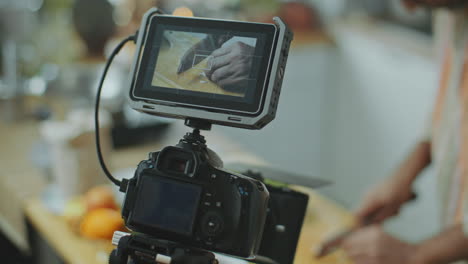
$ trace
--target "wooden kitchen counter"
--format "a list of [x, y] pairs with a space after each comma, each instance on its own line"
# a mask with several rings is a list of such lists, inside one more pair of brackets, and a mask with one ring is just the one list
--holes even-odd
[[[55, 215], [48, 211], [41, 201], [37, 199], [32, 199], [26, 202], [25, 212], [28, 219], [44, 238], [68, 264], [103, 264], [107, 263], [107, 257], [113, 247], [109, 241], [94, 241], [82, 238], [72, 231], [61, 216]], [[300, 191], [307, 192], [310, 197], [308, 209], [296, 254], [295, 263], [300, 264], [346, 264], [351, 263], [342, 252], [339, 251], [325, 258], [318, 260], [314, 258], [313, 254], [314, 250], [324, 238], [351, 224], [352, 220], [350, 213], [329, 200], [320, 195], [316, 192], [299, 186]]]
[[[50, 212], [38, 196], [29, 194], [22, 199], [25, 217], [32, 226], [39, 234], [56, 252], [66, 263], [77, 264], [102, 264], [107, 263], [107, 257], [113, 246], [107, 241], [92, 241], [81, 237], [74, 233], [63, 218]], [[351, 224], [352, 220], [351, 214], [341, 207], [312, 190], [301, 187], [294, 187], [310, 195], [309, 205], [297, 251], [295, 263], [305, 264], [350, 263], [341, 251], [320, 260], [313, 259], [313, 248], [317, 247], [319, 242], [325, 238]], [[1, 147], [8, 147], [9, 152], [0, 151], [4, 176], [0, 177], [5, 181], [9, 178], [19, 186], [39, 184], [31, 178], [39, 178], [42, 173], [26, 162], [28, 153], [31, 146], [37, 138], [37, 124], [29, 123], [27, 124], [13, 125], [13, 127], [0, 127], [0, 134], [5, 137]], [[112, 169], [117, 170], [132, 167], [136, 167], [139, 161], [146, 158], [148, 152], [157, 150], [166, 145], [174, 145], [189, 129], [179, 121], [173, 124], [167, 131], [158, 137], [158, 141], [148, 145], [126, 148], [113, 152], [108, 161]], [[207, 139], [208, 146], [221, 156], [226, 163], [233, 162], [250, 162], [256, 164], [266, 164], [263, 160], [251, 154], [246, 153], [243, 149], [224, 136], [216, 132], [216, 126], [211, 132], [203, 132]], [[3, 206], [7, 206], [6, 199]], [[18, 225], [22, 221], [18, 219]], [[14, 188], [9, 191], [13, 193]]]
[[[66, 263], [75, 264], [103, 264], [107, 263], [107, 257], [113, 247], [109, 241], [94, 241], [83, 238], [73, 232], [62, 217], [50, 213], [39, 199], [32, 199], [26, 202], [25, 213], [31, 223], [56, 252]], [[346, 264], [351, 263], [342, 252], [339, 251], [325, 258], [318, 260], [313, 257], [313, 251], [323, 239], [351, 223], [351, 216], [347, 211], [313, 191], [301, 188], [301, 191], [305, 191], [310, 195], [309, 206], [297, 250], [295, 264]]]

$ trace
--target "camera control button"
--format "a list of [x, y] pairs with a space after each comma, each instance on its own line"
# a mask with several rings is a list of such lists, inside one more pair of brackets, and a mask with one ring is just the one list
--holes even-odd
[[238, 190], [240, 194], [240, 195], [244, 196], [248, 196], [249, 194], [249, 193], [246, 187], [245, 187], [241, 185], [239, 187], [238, 185]]
[[204, 202], [204, 205], [207, 206], [211, 206], [211, 203], [209, 202]]
[[207, 223], [207, 232], [208, 230], [209, 234], [214, 235], [218, 233], [221, 228], [221, 223], [217, 220], [219, 219], [213, 219]]
[[237, 181], [238, 177], [233, 175], [231, 175], [229, 179], [230, 184], [231, 183], [235, 183]]
[[222, 204], [221, 202], [216, 202], [215, 206], [216, 204], [216, 207], [221, 208]]
[[205, 195], [207, 197], [211, 197], [214, 195], [212, 193], [206, 192]]
[[219, 213], [212, 211], [213, 212], [209, 212], [203, 217], [202, 222], [202, 231], [205, 236], [210, 237], [215, 237], [222, 233], [224, 226], [224, 222], [222, 217]]
[[211, 179], [216, 179], [217, 177], [217, 175], [213, 173], [212, 175], [211, 173]]

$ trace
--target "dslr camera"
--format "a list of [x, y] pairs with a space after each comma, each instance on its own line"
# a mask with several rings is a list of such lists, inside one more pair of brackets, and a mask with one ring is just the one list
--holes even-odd
[[[207, 250], [246, 259], [253, 259], [259, 250], [266, 221], [269, 201], [269, 191], [262, 181], [223, 169], [223, 164], [220, 158], [208, 148], [200, 130], [209, 130], [213, 124], [249, 129], [260, 129], [274, 119], [276, 112], [290, 44], [293, 34], [280, 18], [275, 17], [271, 23], [256, 23], [164, 15], [154, 8], [145, 13], [138, 35], [136, 53], [130, 77], [128, 100], [133, 109], [148, 114], [185, 120], [185, 124], [193, 128], [193, 132], [186, 134], [177, 145], [165, 147], [161, 151], [150, 153], [149, 158], [139, 164], [133, 178], [123, 181], [120, 190], [126, 193], [122, 213], [126, 226], [133, 232], [131, 238], [122, 239], [122, 233], [117, 233], [114, 243], [119, 246], [111, 255], [111, 260], [125, 261], [127, 256], [137, 259], [167, 263], [158, 258], [162, 254], [171, 255], [174, 247], [167, 246], [168, 241], [186, 249]], [[154, 241], [166, 241], [159, 245]]]
[[178, 242], [184, 245], [246, 258], [253, 258], [258, 250], [265, 221], [269, 195], [264, 183], [242, 175], [222, 170], [222, 164], [216, 154], [208, 150], [201, 135], [189, 134], [175, 146], [169, 146], [158, 152], [150, 153], [149, 159], [143, 161], [139, 164], [134, 177], [129, 182], [122, 214], [128, 228], [132, 230], [159, 238]]

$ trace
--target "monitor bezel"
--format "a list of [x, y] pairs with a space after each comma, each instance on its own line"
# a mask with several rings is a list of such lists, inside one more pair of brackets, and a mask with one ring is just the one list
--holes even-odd
[[[206, 110], [215, 112], [245, 116], [259, 116], [262, 112], [264, 99], [266, 95], [269, 82], [270, 69], [275, 49], [275, 43], [278, 36], [278, 28], [273, 24], [244, 22], [212, 19], [179, 17], [156, 14], [152, 14], [147, 20], [145, 26], [145, 30], [138, 56], [139, 60], [136, 72], [133, 79], [130, 94], [130, 99], [134, 101], [141, 101], [148, 104], [165, 105], [169, 105], [200, 110]], [[188, 24], [194, 24], [198, 28], [206, 28], [209, 30], [219, 30], [228, 28], [233, 31], [254, 34], [259, 31], [265, 33], [265, 49], [263, 59], [259, 67], [261, 72], [258, 78], [262, 81], [257, 81], [254, 98], [250, 102], [238, 102], [241, 100], [233, 96], [228, 96], [229, 101], [220, 99], [221, 96], [214, 96], [216, 100], [211, 100], [214, 98], [200, 98], [200, 95], [190, 95], [197, 92], [183, 91], [182, 96], [172, 93], [168, 94], [163, 91], [149, 91], [149, 89], [145, 89], [144, 82], [148, 82], [148, 78], [149, 70], [141, 70], [148, 69], [149, 58], [148, 53], [151, 52], [151, 40], [158, 31], [156, 31], [158, 25], [181, 26], [185, 26]], [[167, 89], [174, 90], [174, 88], [164, 88]], [[152, 72], [150, 75], [152, 80]]]

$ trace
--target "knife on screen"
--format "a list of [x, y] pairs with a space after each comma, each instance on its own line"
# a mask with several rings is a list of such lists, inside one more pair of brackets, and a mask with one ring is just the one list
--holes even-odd
[[207, 35], [206, 37], [195, 44], [187, 50], [181, 58], [177, 71], [177, 74], [180, 74], [188, 70], [202, 61], [207, 57], [211, 55], [212, 52], [218, 49], [227, 41], [233, 37], [229, 35]]

